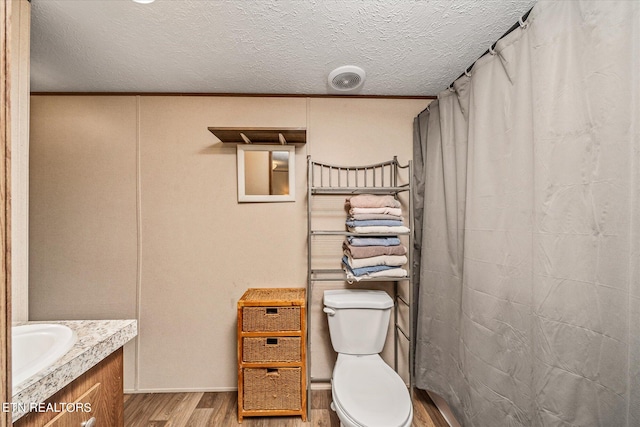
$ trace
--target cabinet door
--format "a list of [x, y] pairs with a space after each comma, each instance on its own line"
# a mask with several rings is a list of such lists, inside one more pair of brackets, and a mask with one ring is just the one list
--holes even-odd
[[[45, 401], [46, 405], [58, 405], [62, 402], [76, 404], [90, 404], [90, 413], [70, 407], [68, 411], [60, 412], [47, 411], [41, 412], [30, 412], [19, 419], [14, 423], [14, 427], [70, 426], [76, 427], [81, 426], [83, 422], [89, 421], [92, 417], [96, 419], [93, 425], [108, 427], [124, 427], [123, 414], [123, 351], [122, 346], [110, 355]], [[84, 427], [92, 427], [91, 422]]]
[[101, 383], [97, 383], [81, 396], [72, 404], [68, 405], [69, 409], [62, 412], [45, 425], [45, 427], [99, 427], [104, 424], [94, 416], [98, 414], [97, 405], [104, 400], [102, 398], [103, 389]]

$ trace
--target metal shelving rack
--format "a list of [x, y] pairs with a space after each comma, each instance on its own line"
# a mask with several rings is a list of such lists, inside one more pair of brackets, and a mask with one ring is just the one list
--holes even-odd
[[[308, 239], [307, 316], [307, 345], [311, 345], [310, 331], [312, 327], [311, 317], [313, 298], [313, 283], [318, 282], [348, 282], [346, 275], [342, 269], [313, 269], [313, 240], [320, 236], [375, 236], [372, 234], [360, 234], [346, 231], [314, 229], [312, 222], [313, 202], [315, 197], [324, 195], [343, 196], [362, 194], [392, 195], [397, 198], [400, 193], [408, 193], [408, 207], [407, 218], [410, 232], [404, 233], [374, 234], [378, 236], [406, 236], [408, 253], [407, 276], [403, 278], [380, 277], [360, 279], [364, 282], [393, 282], [394, 306], [394, 369], [398, 372], [398, 351], [400, 334], [408, 341], [409, 390], [413, 397], [414, 373], [414, 357], [413, 326], [415, 317], [413, 299], [414, 285], [412, 266], [413, 231], [412, 214], [413, 207], [412, 168], [411, 160], [405, 165], [400, 165], [396, 157], [389, 161], [365, 166], [339, 166], [316, 162], [308, 155], [308, 186], [307, 203]], [[311, 382], [329, 382], [330, 378], [311, 378], [311, 351], [307, 351], [307, 395], [308, 413], [311, 414], [310, 404], [311, 400]], [[399, 323], [399, 312], [403, 306], [410, 314], [405, 331]], [[400, 295], [398, 285], [406, 281], [408, 300]], [[406, 183], [400, 183], [400, 174], [406, 178]]]

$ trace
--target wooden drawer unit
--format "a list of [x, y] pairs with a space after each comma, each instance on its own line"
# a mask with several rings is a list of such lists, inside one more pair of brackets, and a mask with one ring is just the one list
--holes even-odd
[[238, 302], [238, 421], [242, 422], [243, 417], [252, 416], [301, 416], [303, 421], [307, 421], [306, 326], [306, 291], [302, 288], [253, 288], [247, 290]]

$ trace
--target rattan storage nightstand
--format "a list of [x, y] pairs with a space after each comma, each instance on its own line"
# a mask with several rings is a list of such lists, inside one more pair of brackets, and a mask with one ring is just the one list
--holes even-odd
[[243, 417], [254, 416], [301, 416], [303, 421], [307, 421], [306, 338], [306, 307], [305, 288], [253, 288], [247, 290], [238, 302], [238, 326], [237, 330], [238, 348], [238, 421], [242, 422]]

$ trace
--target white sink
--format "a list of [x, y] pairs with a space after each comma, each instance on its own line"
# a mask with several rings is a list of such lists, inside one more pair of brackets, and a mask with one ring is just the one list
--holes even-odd
[[12, 327], [12, 382], [14, 390], [27, 379], [50, 366], [68, 352], [73, 346], [77, 340], [77, 334], [67, 326], [56, 324], [30, 324]]

